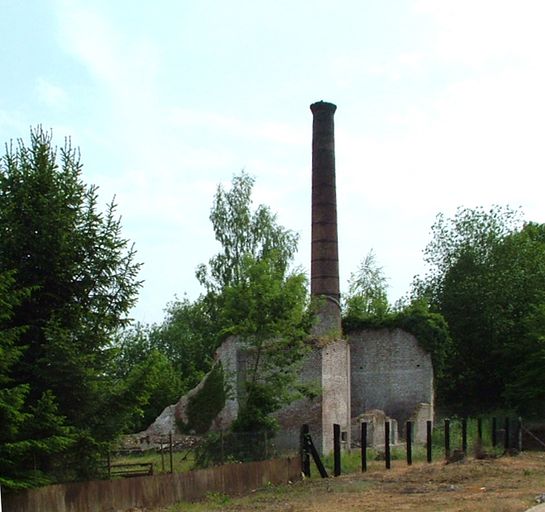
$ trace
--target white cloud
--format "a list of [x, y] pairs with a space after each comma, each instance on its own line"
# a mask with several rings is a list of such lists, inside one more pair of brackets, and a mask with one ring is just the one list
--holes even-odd
[[452, 59], [477, 68], [485, 63], [504, 62], [514, 59], [527, 61], [541, 58], [545, 40], [545, 34], [543, 30], [543, 19], [545, 19], [545, 3], [540, 0], [440, 0], [420, 0], [415, 3], [416, 10], [431, 15], [436, 33], [436, 45], [433, 50], [441, 59]]

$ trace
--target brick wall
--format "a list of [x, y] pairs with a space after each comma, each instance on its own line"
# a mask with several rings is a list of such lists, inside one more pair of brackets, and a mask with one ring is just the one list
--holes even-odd
[[400, 329], [370, 329], [350, 333], [348, 337], [351, 351], [351, 383], [352, 393], [351, 400], [352, 416], [354, 417], [370, 409], [379, 409], [395, 419], [401, 424], [409, 419], [419, 403], [434, 403], [433, 369], [430, 355], [420, 347], [414, 336]]

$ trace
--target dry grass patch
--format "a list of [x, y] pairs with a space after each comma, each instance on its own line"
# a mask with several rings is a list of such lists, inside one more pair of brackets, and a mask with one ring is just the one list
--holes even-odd
[[231, 498], [221, 495], [212, 495], [205, 502], [197, 504], [178, 504], [161, 512], [229, 512], [233, 511], [242, 512], [258, 511], [271, 512], [320, 512], [363, 511], [384, 512], [414, 510], [425, 512], [447, 511], [496, 512], [514, 512], [523, 511], [533, 505], [535, 496], [545, 492], [545, 455], [541, 453], [526, 453], [515, 457], [502, 457], [498, 459], [482, 460], [471, 459], [453, 464], [435, 463], [430, 465], [421, 463], [408, 468], [400, 461], [396, 461], [390, 471], [385, 470], [382, 464], [373, 462], [367, 473], [346, 475], [325, 480], [312, 479], [290, 485], [274, 486], [257, 491], [243, 498]]

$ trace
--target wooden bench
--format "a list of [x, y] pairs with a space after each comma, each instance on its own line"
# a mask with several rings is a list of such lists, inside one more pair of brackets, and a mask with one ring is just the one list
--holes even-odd
[[110, 464], [108, 467], [108, 473], [110, 478], [117, 477], [121, 477], [126, 478], [140, 476], [146, 476], [153, 475], [153, 463], [122, 463]]

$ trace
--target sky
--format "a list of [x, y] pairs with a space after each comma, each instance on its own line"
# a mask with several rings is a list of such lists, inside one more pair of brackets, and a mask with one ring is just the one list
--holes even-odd
[[162, 322], [166, 305], [176, 297], [196, 298], [202, 291], [194, 275], [197, 264], [205, 262], [218, 251], [208, 216], [217, 185], [229, 186], [233, 176], [243, 170], [255, 178], [254, 200], [272, 207], [280, 223], [301, 235], [296, 263], [308, 271], [310, 265], [311, 103], [321, 100], [335, 103], [336, 163], [341, 291], [346, 291], [349, 276], [372, 248], [387, 279], [392, 303], [409, 291], [414, 275], [425, 273], [422, 251], [430, 239], [430, 229], [439, 211], [451, 217], [458, 207], [520, 206], [527, 220], [545, 222], [543, 191], [545, 160], [545, 3], [541, 0], [275, 0], [154, 0], [0, 0], [0, 144], [19, 138], [28, 141], [30, 128], [39, 124], [51, 131], [58, 146], [68, 135], [81, 152], [84, 182], [98, 186], [103, 206], [115, 196], [125, 236], [136, 245], [144, 284], [131, 317], [143, 323]]

